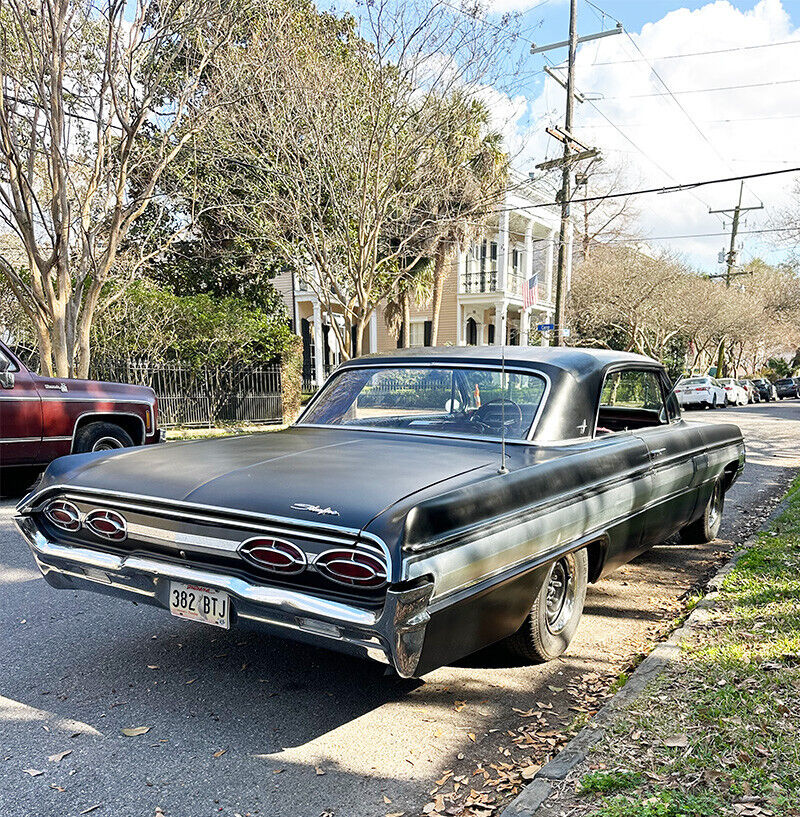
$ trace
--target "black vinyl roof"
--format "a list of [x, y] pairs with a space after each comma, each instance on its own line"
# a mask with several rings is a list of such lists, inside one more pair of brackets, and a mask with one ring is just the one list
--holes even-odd
[[640, 355], [603, 349], [571, 347], [513, 346], [455, 346], [406, 348], [381, 353], [369, 354], [342, 364], [342, 368], [370, 363], [407, 364], [418, 364], [453, 363], [483, 365], [487, 364], [500, 365], [504, 355], [506, 365], [516, 368], [547, 369], [558, 369], [579, 379], [604, 370], [611, 365], [620, 364], [660, 366], [654, 359]]

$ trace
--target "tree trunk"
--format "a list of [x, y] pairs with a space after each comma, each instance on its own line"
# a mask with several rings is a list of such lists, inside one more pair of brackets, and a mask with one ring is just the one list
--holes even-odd
[[401, 301], [402, 305], [403, 317], [401, 340], [401, 344], [402, 348], [410, 348], [410, 297], [407, 291], [402, 294]]
[[439, 248], [436, 255], [433, 280], [433, 292], [432, 297], [433, 307], [431, 329], [431, 346], [437, 346], [438, 342], [438, 332], [444, 285], [446, 281], [448, 269], [452, 256], [452, 251], [449, 244], [442, 243]]

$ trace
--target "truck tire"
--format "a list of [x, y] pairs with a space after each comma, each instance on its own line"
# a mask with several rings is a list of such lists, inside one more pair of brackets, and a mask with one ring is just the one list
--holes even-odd
[[74, 449], [74, 453], [85, 453], [94, 451], [113, 450], [121, 448], [134, 446], [134, 442], [129, 433], [115, 423], [109, 422], [92, 422], [80, 429], [76, 436]]
[[565, 652], [577, 628], [584, 606], [588, 580], [588, 553], [584, 548], [565, 555], [550, 565], [545, 580], [534, 601], [531, 610], [520, 628], [505, 640], [506, 647], [517, 656], [530, 663], [542, 663], [556, 658]]
[[722, 481], [718, 480], [714, 487], [712, 494], [701, 515], [698, 519], [681, 529], [680, 533], [682, 542], [686, 544], [705, 544], [715, 539], [720, 529], [724, 504], [724, 493]]

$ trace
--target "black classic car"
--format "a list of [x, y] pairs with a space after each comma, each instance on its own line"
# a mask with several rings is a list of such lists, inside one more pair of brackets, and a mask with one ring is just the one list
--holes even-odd
[[547, 660], [564, 652], [578, 625], [588, 584], [678, 531], [689, 544], [711, 540], [718, 532], [725, 493], [744, 468], [744, 445], [735, 425], [685, 423], [663, 367], [649, 358], [609, 351], [531, 347], [471, 347], [404, 350], [352, 360], [336, 370], [293, 426], [284, 432], [70, 456], [52, 462], [37, 490], [20, 503], [16, 519], [47, 582], [55, 588], [87, 589], [161, 606], [177, 616], [222, 627], [245, 625], [386, 661], [402, 676], [417, 676], [501, 640], [527, 661]]

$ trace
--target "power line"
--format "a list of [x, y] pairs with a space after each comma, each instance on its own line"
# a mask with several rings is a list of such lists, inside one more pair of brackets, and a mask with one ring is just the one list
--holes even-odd
[[[800, 45], [800, 39], [799, 39], [727, 48], [673, 54], [650, 57], [651, 61], [659, 61], [709, 55], [715, 55], [725, 53], [732, 53], [788, 45]], [[634, 59], [603, 61], [594, 64], [598, 66], [618, 65], [634, 63], [642, 61], [639, 57]]]
[[[737, 181], [774, 176], [790, 173], [800, 172], [800, 166], [790, 168], [768, 171], [762, 171], [757, 173], [736, 175], [728, 177], [681, 183], [669, 186], [654, 187], [624, 192], [616, 192], [595, 196], [571, 199], [572, 203], [588, 202], [627, 197], [652, 193], [663, 194], [693, 190], [700, 187]], [[544, 203], [497, 209], [490, 212], [504, 212], [514, 210], [524, 210], [555, 206], [561, 203], [553, 201]]]
[[603, 97], [605, 101], [625, 99], [631, 99], [681, 95], [701, 93], [705, 93], [773, 86], [800, 83], [800, 78], [796, 79], [780, 80], [765, 82], [695, 89], [687, 89], [665, 92], [655, 92], [639, 94], [633, 94], [622, 96]]

